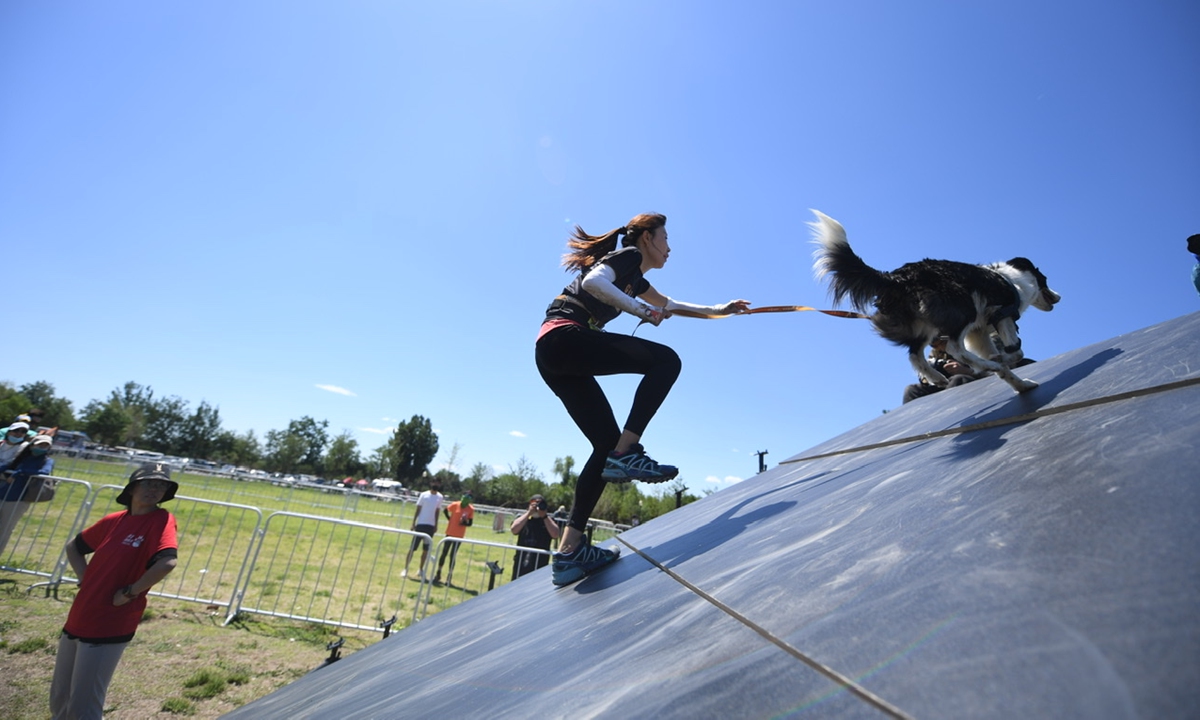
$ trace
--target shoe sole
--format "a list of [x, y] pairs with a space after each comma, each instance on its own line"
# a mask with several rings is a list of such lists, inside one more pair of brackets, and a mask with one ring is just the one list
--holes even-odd
[[607, 483], [619, 484], [637, 481], [654, 484], [668, 481], [673, 479], [678, 476], [678, 468], [674, 472], [667, 474], [662, 474], [654, 476], [633, 476], [626, 474], [621, 475], [602, 473], [602, 477]]

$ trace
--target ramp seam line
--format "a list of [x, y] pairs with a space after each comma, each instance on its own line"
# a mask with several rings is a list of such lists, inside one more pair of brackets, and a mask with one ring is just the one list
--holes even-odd
[[1021, 423], [1072, 411], [1183, 388], [1200, 384], [1200, 377], [1165, 384], [1093, 399], [1035, 411], [979, 423], [909, 436], [886, 441], [787, 460], [781, 461], [779, 465], [791, 464], [866, 451], [972, 432], [1008, 425]]
[[911, 716], [866, 689], [853, 680], [812, 658], [700, 588], [648, 555], [618, 535], [616, 539], [644, 559], [692, 592], [787, 653], [877, 709], [890, 716], [902, 720], [914, 720]]

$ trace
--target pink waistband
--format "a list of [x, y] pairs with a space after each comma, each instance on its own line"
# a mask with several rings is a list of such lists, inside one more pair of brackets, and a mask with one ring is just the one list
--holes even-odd
[[540, 339], [552, 330], [562, 327], [572, 325], [583, 326], [574, 320], [563, 318], [556, 318], [554, 319], [546, 320], [541, 326], [535, 342]]

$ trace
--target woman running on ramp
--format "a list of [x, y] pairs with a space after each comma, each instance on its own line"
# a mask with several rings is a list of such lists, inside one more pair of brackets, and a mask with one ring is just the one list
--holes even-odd
[[[576, 226], [562, 265], [579, 274], [550, 305], [536, 341], [536, 363], [542, 378], [563, 403], [570, 416], [591, 443], [593, 449], [577, 480], [574, 503], [559, 549], [552, 559], [553, 584], [566, 585], [617, 559], [618, 551], [594, 547], [585, 540], [586, 525], [608, 482], [665, 482], [677, 476], [678, 468], [657, 463], [646, 454], [640, 442], [647, 425], [668, 394], [681, 369], [679, 357], [670, 347], [637, 337], [603, 332], [603, 326], [624, 311], [656, 326], [678, 309], [711, 314], [735, 314], [747, 311], [751, 303], [739, 299], [717, 306], [699, 306], [673, 300], [654, 289], [643, 275], [665, 265], [670, 251], [664, 214], [640, 214], [623, 227], [592, 237]], [[642, 374], [624, 430], [618, 427], [612, 408], [595, 377], [618, 374]]]

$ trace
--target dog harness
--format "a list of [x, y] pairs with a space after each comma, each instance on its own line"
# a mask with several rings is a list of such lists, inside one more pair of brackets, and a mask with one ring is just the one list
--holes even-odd
[[[1015, 326], [1016, 322], [1020, 317], [1020, 304], [1021, 300], [1019, 290], [1015, 284], [1007, 278], [1004, 278], [1008, 284], [1012, 294], [1012, 301], [1008, 304], [1000, 306], [989, 315], [988, 320], [988, 324], [994, 327], [1003, 320], [1011, 318]], [[1019, 344], [1014, 346], [1005, 346], [1004, 351], [1010, 353], [1016, 352], [1020, 348]]]
[[1000, 321], [1011, 317], [1015, 323], [1020, 317], [1020, 294], [1018, 288], [1012, 281], [1005, 278], [1005, 280], [1008, 284], [1012, 294], [1012, 301], [1008, 304], [1000, 306], [989, 315], [988, 321], [989, 325], [994, 325]]

